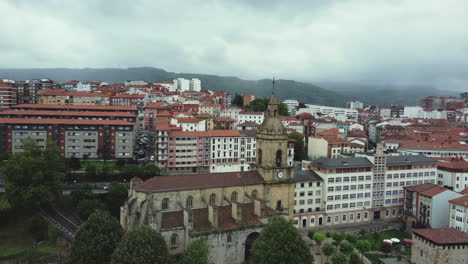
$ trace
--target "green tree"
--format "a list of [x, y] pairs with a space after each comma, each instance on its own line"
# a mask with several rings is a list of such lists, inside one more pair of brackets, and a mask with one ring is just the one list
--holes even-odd
[[[270, 98], [258, 98], [254, 100], [248, 105], [243, 107], [249, 110], [256, 112], [265, 112], [267, 109], [268, 104], [270, 100]], [[283, 116], [288, 116], [287, 106], [283, 103], [281, 101], [278, 110], [280, 115]]]
[[211, 264], [210, 259], [210, 245], [206, 239], [204, 238], [200, 238], [190, 243], [188, 247], [185, 251], [181, 260], [178, 264]]
[[313, 239], [316, 243], [318, 247], [317, 248], [317, 253], [319, 252], [320, 246], [323, 241], [327, 239], [326, 235], [320, 232], [316, 232], [314, 235]]
[[79, 201], [79, 202], [77, 206], [77, 211], [78, 215], [81, 219], [85, 220], [96, 211], [99, 210], [105, 210], [105, 206], [103, 202], [97, 199], [86, 199]]
[[280, 115], [283, 116], [289, 116], [287, 105], [282, 102], [280, 102], [278, 110]]
[[101, 211], [96, 211], [82, 224], [76, 233], [75, 238], [71, 247], [70, 258], [70, 264], [103, 264], [110, 263], [111, 256], [122, 238], [123, 231], [118, 221], [107, 212]]
[[358, 240], [358, 239], [357, 235], [356, 235], [352, 233], [347, 233], [345, 237], [345, 239], [349, 242], [354, 245]]
[[353, 250], [354, 249], [353, 244], [352, 244], [346, 240], [344, 240], [339, 243], [339, 248], [340, 252], [346, 255], [349, 255]]
[[107, 207], [113, 215], [118, 215], [120, 211], [120, 207], [124, 204], [128, 196], [128, 191], [127, 187], [123, 184], [122, 184], [114, 182], [109, 185], [108, 190], [107, 188], [108, 192], [106, 195], [105, 200]]
[[81, 183], [76, 185], [75, 185], [70, 194], [70, 198], [73, 204], [73, 206], [77, 206], [80, 201], [87, 199], [94, 199], [95, 195], [92, 193], [92, 189], [91, 185], [85, 183]]
[[310, 252], [310, 250], [306, 244], [302, 239], [296, 228], [288, 221], [281, 217], [273, 217], [266, 225], [261, 232], [259, 236], [255, 241], [252, 248], [252, 263], [260, 264], [267, 263], [271, 264], [278, 263], [313, 263], [314, 259]]
[[64, 158], [61, 156], [60, 151], [53, 141], [47, 141], [45, 149], [39, 148], [35, 140], [28, 138], [23, 140], [23, 145], [24, 151], [20, 153], [15, 153], [11, 155], [8, 161], [2, 166], [2, 170], [6, 178], [6, 196], [10, 204], [14, 207], [23, 207], [40, 206], [59, 199], [62, 195], [62, 183], [65, 173], [65, 165]]
[[[356, 247], [360, 252], [363, 255], [367, 252], [371, 250], [372, 245], [371, 244], [368, 240], [360, 240], [356, 242]], [[361, 262], [362, 260], [363, 256], [362, 258], [361, 256]]]
[[243, 106], [243, 99], [242, 95], [241, 95], [237, 93], [236, 93], [233, 99], [231, 104], [234, 106], [241, 107]]
[[74, 173], [81, 168], [81, 163], [80, 159], [74, 156], [69, 159], [69, 165], [70, 169], [72, 169]]
[[293, 132], [288, 135], [289, 140], [290, 139], [294, 139], [295, 140], [294, 151], [294, 160], [299, 161], [301, 161], [306, 158], [305, 150], [304, 145], [304, 137], [302, 134], [295, 132]]
[[152, 177], [160, 175], [160, 168], [153, 163], [148, 163], [143, 166], [142, 177], [142, 179], [145, 180], [152, 178]]
[[158, 232], [148, 226], [142, 225], [128, 232], [124, 235], [122, 240], [114, 252], [111, 259], [111, 264], [131, 264], [135, 263], [142, 264], [160, 264], [167, 263], [169, 255], [169, 251], [164, 239]]
[[337, 245], [342, 241], [345, 239], [345, 234], [340, 232], [334, 232], [331, 234], [331, 238], [335, 241], [336, 245]]
[[335, 264], [349, 264], [345, 255], [341, 253], [337, 253], [332, 256], [332, 263]]
[[313, 230], [309, 230], [307, 235], [312, 241], [315, 233]]
[[47, 239], [48, 237], [48, 224], [46, 220], [43, 217], [39, 216], [34, 216], [30, 221], [28, 229], [31, 234], [34, 241], [39, 242]]
[[85, 170], [86, 176], [92, 179], [96, 178], [97, 176], [98, 171], [96, 165], [93, 163], [89, 163], [89, 161], [86, 165]]
[[361, 264], [363, 263], [361, 259], [357, 253], [356, 252], [352, 252], [349, 257], [349, 263], [352, 264]]
[[143, 171], [143, 167], [139, 166], [135, 164], [128, 164], [123, 168], [122, 173], [125, 177], [134, 177], [134, 176], [142, 178], [144, 173]]
[[123, 159], [118, 159], [116, 163], [117, 168], [120, 170], [126, 165], [126, 161]]
[[331, 244], [326, 244], [322, 247], [322, 251], [327, 258], [326, 262], [328, 263], [328, 258], [336, 253], [336, 247]]

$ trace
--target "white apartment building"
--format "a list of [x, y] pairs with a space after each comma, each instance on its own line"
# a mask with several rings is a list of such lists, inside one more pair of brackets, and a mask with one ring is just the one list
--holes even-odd
[[295, 170], [295, 180], [296, 182], [294, 198], [294, 211], [295, 215], [294, 220], [294, 225], [298, 228], [309, 228], [323, 224], [324, 215], [313, 216], [309, 216], [308, 213], [316, 211], [319, 212], [324, 212], [323, 189], [323, 180], [316, 172], [309, 170]]
[[288, 114], [292, 116], [296, 115], [296, 112], [299, 105], [299, 102], [297, 100], [293, 99], [288, 99], [283, 101], [283, 103], [287, 106], [288, 112]]
[[210, 158], [211, 160], [210, 171], [211, 173], [241, 171], [250, 171], [250, 163], [255, 162], [256, 152], [256, 139], [254, 131], [221, 130], [210, 130], [211, 150]]
[[[322, 198], [323, 203], [321, 211], [306, 212], [300, 203], [295, 209], [297, 226], [301, 228], [311, 227], [312, 220], [318, 226], [350, 223], [398, 217], [403, 214], [403, 187], [424, 183], [435, 182], [436, 168], [435, 161], [425, 156], [389, 156], [377, 155], [370, 157], [344, 158], [320, 158], [305, 166], [323, 179]], [[304, 218], [308, 219], [305, 227], [302, 222]]]
[[437, 183], [438, 184], [445, 187], [452, 188], [454, 191], [459, 192], [463, 191], [466, 188], [468, 188], [468, 162], [462, 159], [459, 159], [451, 161], [445, 162], [446, 161], [439, 162], [437, 166], [438, 170], [438, 174]]
[[[240, 112], [242, 111], [240, 108], [236, 107], [226, 107], [226, 108], [221, 110], [219, 116], [224, 117], [228, 117], [233, 119], [238, 120]], [[237, 123], [239, 124], [238, 121]]]
[[177, 90], [183, 92], [181, 91], [186, 91], [190, 90], [190, 80], [182, 78], [178, 78], [173, 80], [174, 84], [174, 86], [176, 89]]
[[182, 131], [206, 131], [206, 120], [202, 119], [187, 117], [184, 117], [180, 118], [172, 118], [171, 120], [171, 124], [182, 128]]
[[443, 228], [449, 226], [449, 214], [450, 210], [449, 201], [450, 200], [464, 196], [460, 194], [439, 186], [436, 186], [420, 193], [419, 198], [419, 204], [418, 223], [421, 223], [432, 228]]
[[320, 113], [324, 115], [327, 115], [341, 121], [357, 121], [358, 119], [358, 111], [355, 109], [351, 109], [335, 107], [316, 105], [314, 105], [306, 104], [306, 108], [300, 108], [295, 114], [308, 113], [312, 115], [317, 118], [320, 117], [316, 114]]
[[405, 106], [404, 109], [404, 116], [408, 118], [412, 118], [433, 119], [447, 119], [447, 111], [445, 110], [440, 110], [442, 111], [437, 110], [427, 111], [423, 108], [419, 106]]
[[450, 210], [449, 217], [449, 227], [452, 228], [456, 229], [463, 232], [468, 233], [468, 195], [464, 195], [464, 196], [453, 199], [449, 201], [449, 206]]
[[199, 91], [197, 92], [201, 91], [201, 80], [197, 78], [192, 78], [190, 81], [190, 85], [189, 87], [191, 91]]
[[262, 112], [255, 112], [241, 111], [238, 116], [237, 123], [237, 124], [241, 124], [247, 122], [253, 122], [259, 124], [257, 125], [261, 125], [263, 123], [264, 119], [264, 113]]
[[364, 108], [364, 104], [362, 102], [358, 101], [349, 101], [351, 102], [347, 102], [347, 108], [350, 109], [362, 109]]

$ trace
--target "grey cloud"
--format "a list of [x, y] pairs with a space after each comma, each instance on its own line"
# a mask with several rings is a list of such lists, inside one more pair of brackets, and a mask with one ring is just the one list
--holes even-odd
[[353, 82], [433, 85], [443, 89], [466, 90], [468, 82], [468, 34], [466, 28], [468, 2], [461, 0], [406, 0], [384, 1], [364, 0], [334, 1], [309, 1], [251, 0], [227, 1], [217, 0], [167, 1], [139, 0], [135, 1], [115, 0], [85, 0], [79, 1], [37, 0], [0, 0], [0, 9], [3, 15], [0, 25], [0, 68], [59, 67], [108, 67], [153, 66], [172, 71], [232, 75], [248, 78], [268, 78], [274, 74], [282, 78], [309, 81], [348, 81]]

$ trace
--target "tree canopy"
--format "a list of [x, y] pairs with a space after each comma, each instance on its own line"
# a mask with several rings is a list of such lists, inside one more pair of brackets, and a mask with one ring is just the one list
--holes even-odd
[[339, 243], [339, 248], [340, 252], [346, 255], [348, 255], [352, 252], [354, 248], [353, 244], [346, 240], [344, 240]]
[[111, 256], [122, 238], [123, 231], [118, 221], [107, 212], [101, 211], [96, 211], [81, 225], [76, 234], [71, 248], [70, 259], [70, 264], [103, 264], [110, 263]]
[[282, 217], [274, 217], [267, 223], [254, 243], [252, 249], [252, 263], [258, 264], [269, 263], [267, 264], [284, 263], [313, 263], [314, 259], [310, 252], [310, 250], [294, 226]]
[[[265, 112], [267, 109], [268, 104], [270, 100], [270, 98], [256, 98], [256, 99], [252, 101], [249, 105], [243, 107], [245, 108], [252, 111], [257, 112]], [[287, 107], [284, 103], [280, 102], [279, 108], [278, 110], [280, 115], [283, 116], [289, 116]]]
[[241, 95], [237, 93], [236, 93], [233, 99], [232, 100], [231, 104], [234, 106], [241, 107], [243, 106], [243, 99], [242, 95]]
[[6, 196], [8, 200], [13, 207], [22, 207], [39, 206], [56, 200], [62, 196], [62, 183], [65, 173], [65, 165], [64, 158], [61, 156], [60, 151], [53, 141], [47, 141], [44, 149], [39, 148], [35, 140], [28, 138], [23, 140], [23, 152], [12, 154], [3, 167], [2, 170], [6, 177]]
[[188, 247], [185, 251], [181, 260], [178, 264], [211, 264], [210, 259], [210, 245], [206, 239], [204, 238], [200, 238], [190, 243]]
[[322, 251], [327, 258], [327, 263], [328, 261], [329, 256], [331, 256], [337, 252], [336, 247], [331, 244], [326, 244], [322, 247]]
[[341, 253], [337, 253], [332, 256], [332, 263], [335, 264], [349, 264], [345, 255]]
[[107, 207], [113, 215], [118, 215], [120, 211], [120, 208], [125, 202], [128, 197], [128, 191], [127, 187], [123, 184], [117, 183], [118, 182], [114, 182], [109, 185], [108, 190], [107, 188], [108, 192], [106, 195], [105, 200]]
[[290, 139], [294, 139], [295, 140], [294, 149], [294, 160], [299, 161], [301, 161], [307, 158], [307, 156], [305, 152], [304, 143], [304, 137], [302, 134], [295, 132], [293, 132], [288, 135], [289, 140]]
[[164, 239], [159, 233], [148, 226], [143, 225], [127, 232], [113, 254], [111, 260], [111, 264], [131, 264], [135, 263], [142, 264], [160, 264], [167, 263], [169, 256], [169, 251]]

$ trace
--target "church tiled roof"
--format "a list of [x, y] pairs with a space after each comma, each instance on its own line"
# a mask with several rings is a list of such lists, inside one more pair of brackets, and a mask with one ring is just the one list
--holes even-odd
[[[259, 217], [254, 214], [254, 203], [241, 203], [237, 205], [242, 207], [242, 219], [240, 222], [236, 222], [232, 215], [232, 210], [231, 205], [221, 206], [218, 207], [218, 227], [214, 229], [209, 220], [208, 208], [202, 208], [192, 209], [193, 218], [193, 232], [200, 233], [211, 232], [215, 229], [222, 230], [231, 230], [246, 227], [254, 227], [263, 225]], [[161, 228], [164, 229], [183, 227], [183, 210], [167, 212], [162, 213], [162, 221]], [[267, 217], [280, 214], [280, 213], [270, 208], [266, 207], [263, 212], [263, 217]]]
[[196, 174], [168, 175], [170, 176], [156, 176], [135, 187], [134, 190], [142, 192], [168, 192], [185, 190], [200, 189], [215, 188], [233, 186], [240, 186], [261, 184], [265, 183], [258, 171], [248, 171], [246, 172], [234, 172], [218, 173]]

